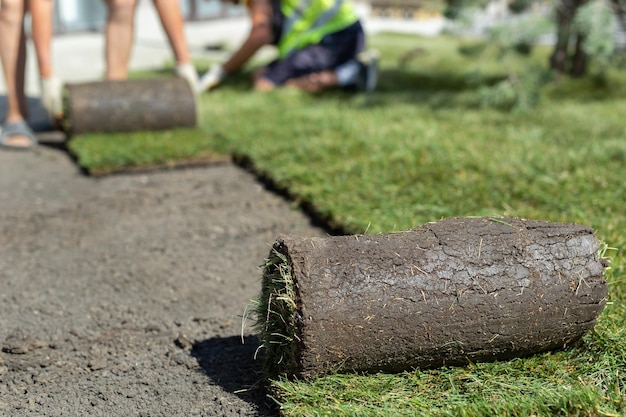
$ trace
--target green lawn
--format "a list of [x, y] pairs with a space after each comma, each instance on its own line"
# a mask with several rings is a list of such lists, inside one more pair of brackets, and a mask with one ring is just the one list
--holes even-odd
[[373, 94], [332, 93], [310, 95], [287, 89], [266, 94], [251, 92], [247, 74], [237, 76], [215, 91], [201, 96], [201, 123], [197, 130], [73, 137], [68, 146], [81, 166], [95, 172], [174, 163], [179, 160], [210, 159], [218, 155], [235, 156], [333, 227], [346, 233], [371, 233], [401, 230], [450, 216], [507, 216], [590, 225], [610, 248], [611, 268], [607, 273], [610, 299], [595, 330], [573, 349], [506, 362], [388, 375], [331, 375], [310, 383], [271, 380], [272, 392], [285, 416], [429, 416], [442, 415], [477, 416], [626, 415], [626, 274], [625, 269], [626, 217], [626, 183], [623, 172], [626, 162], [626, 70], [609, 72], [604, 79], [560, 80], [543, 85], [548, 50], [535, 50], [530, 58], [499, 54], [497, 48], [445, 37], [425, 38], [403, 35], [382, 34], [371, 39], [371, 45], [383, 51], [380, 88]]

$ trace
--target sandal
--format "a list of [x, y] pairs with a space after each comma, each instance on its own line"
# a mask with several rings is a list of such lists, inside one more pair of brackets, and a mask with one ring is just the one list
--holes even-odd
[[[3, 126], [0, 131], [0, 148], [15, 150], [28, 150], [34, 148], [38, 142], [32, 130], [25, 121], [17, 121], [19, 122], [10, 123]], [[11, 138], [17, 136], [23, 136], [29, 139], [28, 145], [17, 145], [11, 144]]]

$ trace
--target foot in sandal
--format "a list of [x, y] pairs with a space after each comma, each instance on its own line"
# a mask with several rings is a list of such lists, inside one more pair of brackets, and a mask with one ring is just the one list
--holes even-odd
[[5, 124], [0, 128], [0, 148], [14, 150], [28, 150], [34, 148], [37, 144], [37, 140], [32, 130], [24, 120], [14, 122]]

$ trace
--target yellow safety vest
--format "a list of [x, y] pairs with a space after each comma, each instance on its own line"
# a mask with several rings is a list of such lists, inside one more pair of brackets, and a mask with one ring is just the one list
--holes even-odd
[[281, 58], [306, 46], [319, 43], [324, 36], [340, 31], [357, 22], [358, 18], [356, 11], [351, 3], [347, 0], [281, 0], [281, 11], [284, 17], [281, 35], [278, 42], [278, 51]]

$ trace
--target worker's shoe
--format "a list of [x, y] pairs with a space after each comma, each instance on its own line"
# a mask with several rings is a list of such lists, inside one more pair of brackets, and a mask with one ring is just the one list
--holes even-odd
[[361, 67], [359, 72], [356, 86], [359, 91], [371, 92], [376, 88], [378, 81], [378, 74], [379, 52], [376, 50], [367, 50], [358, 55], [358, 60]]

